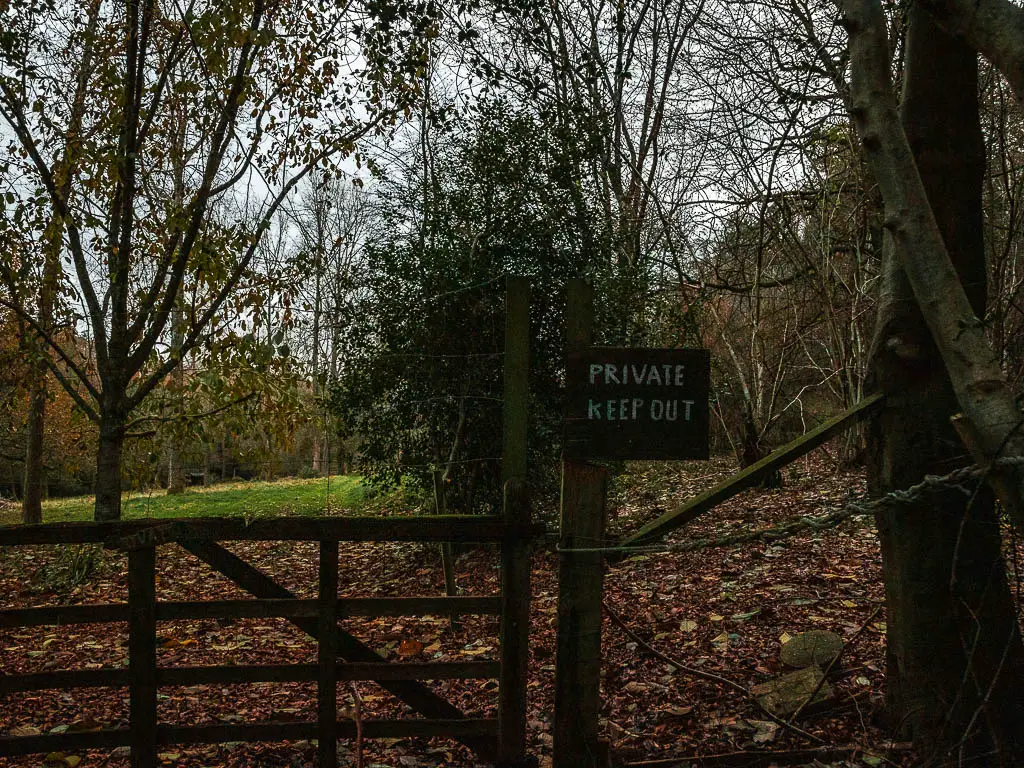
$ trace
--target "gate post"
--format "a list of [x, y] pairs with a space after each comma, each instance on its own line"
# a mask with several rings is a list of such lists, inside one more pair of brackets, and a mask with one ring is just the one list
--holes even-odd
[[[579, 553], [570, 551], [580, 547], [598, 547], [603, 539], [607, 472], [604, 467], [583, 461], [563, 459], [562, 468], [559, 575], [559, 591], [554, 714], [554, 768], [597, 768], [607, 761], [605, 746], [598, 743], [598, 719], [600, 704], [601, 632], [603, 583], [603, 559], [601, 553]], [[569, 281], [567, 308], [567, 354], [590, 346], [592, 337], [593, 293], [590, 283], [578, 279]]]
[[337, 635], [339, 551], [337, 540], [320, 540], [319, 545], [318, 625], [318, 684], [317, 727], [319, 768], [337, 768]]
[[[498, 765], [509, 768], [526, 765], [526, 690], [529, 648], [529, 617], [531, 589], [531, 541], [510, 537], [503, 540], [501, 554], [501, 618], [500, 635], [501, 665], [499, 687], [498, 720], [499, 726]], [[504, 409], [502, 470], [504, 486], [504, 522], [508, 531], [524, 530], [531, 521], [528, 486], [526, 482], [527, 464], [529, 341], [529, 285], [524, 277], [508, 277], [506, 289], [506, 324], [504, 370]]]
[[157, 764], [157, 686], [155, 564], [156, 551], [154, 546], [145, 546], [128, 551], [129, 653], [129, 680], [130, 768], [154, 768]]

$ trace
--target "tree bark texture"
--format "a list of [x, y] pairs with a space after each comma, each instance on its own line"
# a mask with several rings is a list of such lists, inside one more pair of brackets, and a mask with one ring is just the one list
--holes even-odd
[[[976, 462], [987, 463], [999, 456], [1024, 456], [1024, 437], [1021, 412], [1000, 368], [999, 359], [988, 342], [978, 312], [969, 299], [943, 238], [895, 105], [890, 74], [889, 47], [884, 15], [878, 0], [839, 0], [850, 37], [851, 65], [851, 112], [885, 203], [885, 224], [901, 266], [949, 376], [957, 400], [976, 439], [973, 449]], [[1001, 467], [990, 472], [990, 482], [1017, 527], [1024, 531], [1024, 472], [1018, 467]], [[957, 120], [963, 117], [938, 111], [934, 115], [935, 121]], [[936, 67], [944, 61], [942, 52], [918, 67]], [[956, 40], [943, 35], [942, 40], [952, 47]], [[973, 58], [973, 50], [961, 47], [952, 50], [966, 51]], [[976, 258], [983, 252], [978, 244]], [[927, 69], [917, 77], [928, 76]]]
[[96, 521], [115, 521], [121, 518], [121, 470], [126, 418], [115, 410], [113, 413], [104, 412], [101, 417], [97, 452], [95, 486], [95, 508], [94, 515]]
[[[1024, 654], [1001, 550], [1000, 528], [991, 491], [984, 486], [971, 496], [954, 487], [878, 515], [888, 615], [887, 711], [892, 721], [933, 761], [955, 763], [965, 758], [993, 765], [1019, 765], [1024, 758]], [[975, 316], [983, 316], [986, 296], [981, 197], [985, 158], [978, 114], [976, 53], [965, 44], [946, 35], [919, 6], [909, 13], [903, 96], [900, 118], [945, 247]], [[884, 254], [883, 284], [872, 354], [871, 383], [887, 397], [870, 430], [869, 483], [877, 493], [906, 488], [930, 474], [942, 474], [971, 461], [949, 420], [960, 408], [947, 368], [899, 258], [896, 239], [888, 236]]]
[[920, 4], [947, 33], [961, 38], [989, 59], [1005, 76], [1019, 100], [1024, 99], [1024, 10], [1008, 0], [919, 0]]
[[[175, 495], [184, 493], [185, 487], [185, 477], [182, 459], [182, 441], [180, 435], [175, 432], [168, 441], [168, 480], [167, 491], [168, 495]], [[185, 323], [183, 310], [180, 305], [175, 307], [171, 318], [172, 330], [172, 353], [180, 356], [185, 334]], [[179, 364], [171, 375], [176, 390], [179, 396], [184, 388], [184, 367]]]
[[168, 451], [168, 478], [167, 495], [176, 495], [184, 493], [185, 487], [185, 478], [180, 449], [177, 439], [172, 438], [169, 442]]

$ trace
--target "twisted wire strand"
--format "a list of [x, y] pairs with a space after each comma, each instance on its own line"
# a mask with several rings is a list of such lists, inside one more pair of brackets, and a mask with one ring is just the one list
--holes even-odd
[[624, 553], [629, 554], [690, 552], [762, 541], [771, 543], [806, 532], [820, 532], [836, 527], [850, 518], [871, 515], [882, 508], [910, 504], [922, 500], [928, 493], [945, 488], [958, 488], [968, 496], [973, 492], [963, 483], [983, 478], [994, 469], [1015, 466], [1024, 466], [1024, 457], [1004, 457], [987, 466], [973, 465], [957, 469], [946, 475], [928, 475], [921, 482], [906, 489], [897, 489], [871, 501], [853, 501], [834, 511], [818, 516], [802, 516], [780, 526], [713, 538], [700, 538], [677, 543], [633, 546], [555, 547], [559, 552], [574, 553]]

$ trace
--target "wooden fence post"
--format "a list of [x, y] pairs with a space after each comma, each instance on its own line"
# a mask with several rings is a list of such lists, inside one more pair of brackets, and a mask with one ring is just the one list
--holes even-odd
[[[501, 559], [501, 623], [500, 634], [501, 664], [498, 711], [499, 729], [498, 765], [510, 767], [526, 765], [526, 690], [529, 648], [529, 625], [531, 586], [531, 542], [519, 539], [503, 541]], [[529, 284], [525, 278], [509, 277], [506, 288], [506, 331], [505, 335], [503, 442], [504, 520], [510, 528], [527, 527], [531, 517], [528, 486], [526, 481], [527, 455], [529, 371]]]
[[[558, 622], [554, 714], [554, 768], [596, 768], [606, 761], [604, 746], [598, 743], [598, 718], [600, 707], [601, 636], [603, 581], [603, 559], [601, 553], [573, 553], [572, 548], [600, 546], [604, 536], [605, 504], [607, 472], [604, 467], [583, 461], [563, 459], [561, 499]], [[593, 295], [591, 285], [579, 279], [569, 282], [567, 309], [567, 354], [590, 346], [592, 337]]]
[[318, 655], [318, 751], [320, 768], [337, 768], [337, 633], [338, 591], [338, 542], [333, 540], [320, 541], [319, 564], [319, 598], [318, 615], [319, 622]]
[[157, 764], [157, 696], [155, 563], [155, 546], [150, 546], [128, 551], [129, 661], [130, 699], [129, 708], [130, 730], [130, 768], [154, 768]]
[[503, 442], [502, 475], [503, 484], [514, 478], [526, 479], [527, 466], [528, 404], [529, 391], [530, 289], [528, 281], [521, 277], [508, 277], [506, 288], [506, 312], [503, 395]]
[[[501, 596], [502, 600], [500, 637], [501, 647], [501, 662], [498, 711], [499, 729], [499, 765], [508, 768], [526, 766], [526, 687], [528, 675], [531, 572], [531, 554], [532, 544], [528, 539], [508, 540], [502, 546]], [[530, 523], [531, 515], [527, 484], [519, 478], [507, 481], [504, 490], [505, 519], [510, 527], [525, 527]]]

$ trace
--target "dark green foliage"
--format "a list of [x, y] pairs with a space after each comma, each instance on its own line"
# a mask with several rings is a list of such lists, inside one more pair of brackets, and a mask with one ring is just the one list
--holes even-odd
[[560, 440], [564, 294], [567, 279], [580, 274], [600, 279], [611, 262], [603, 248], [585, 248], [592, 221], [581, 221], [553, 137], [531, 113], [497, 102], [483, 105], [461, 132], [444, 137], [432, 160], [432, 174], [424, 187], [422, 168], [413, 168], [389, 196], [382, 215], [386, 236], [368, 245], [364, 284], [346, 340], [346, 367], [332, 396], [333, 410], [360, 441], [361, 470], [370, 481], [387, 486], [402, 478], [429, 488], [431, 473], [452, 463], [448, 482], [450, 511], [467, 512], [493, 508], [499, 502], [504, 328], [504, 275], [523, 275], [531, 280], [531, 477], [536, 487], [553, 487]]

